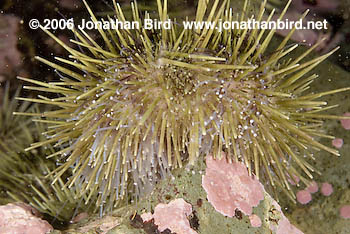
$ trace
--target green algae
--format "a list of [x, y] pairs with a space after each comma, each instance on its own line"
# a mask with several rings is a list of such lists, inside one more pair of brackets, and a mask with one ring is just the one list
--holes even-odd
[[[202, 175], [204, 175], [206, 166], [205, 165], [204, 160], [198, 160], [194, 167], [188, 167], [183, 170], [178, 170], [173, 173], [173, 178], [169, 178], [163, 181], [153, 190], [152, 194], [138, 204], [136, 211], [138, 215], [153, 211], [156, 205], [160, 203], [167, 203], [177, 198], [183, 198], [184, 200], [192, 205], [193, 213], [188, 217], [191, 224], [194, 216], [198, 219], [198, 225], [193, 226], [192, 228], [199, 233], [203, 234], [222, 233], [232, 234], [237, 233], [245, 233], [249, 234], [258, 233], [269, 233], [270, 229], [269, 226], [271, 222], [277, 223], [282, 217], [273, 204], [274, 200], [269, 195], [265, 193], [265, 198], [258, 206], [253, 209], [253, 213], [259, 216], [262, 221], [262, 226], [259, 228], [255, 228], [251, 226], [248, 216], [242, 215], [237, 215], [234, 217], [227, 217], [216, 211], [212, 205], [208, 202], [206, 193], [202, 186]], [[122, 233], [121, 231], [123, 227], [117, 227], [113, 230], [109, 231], [108, 234], [113, 234]], [[141, 227], [136, 233], [146, 233]]]

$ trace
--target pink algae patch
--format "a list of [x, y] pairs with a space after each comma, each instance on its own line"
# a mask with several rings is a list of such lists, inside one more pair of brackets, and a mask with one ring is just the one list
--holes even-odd
[[323, 183], [321, 189], [321, 193], [325, 196], [330, 196], [333, 192], [333, 188], [331, 184], [327, 183]]
[[202, 178], [202, 185], [207, 194], [208, 201], [214, 206], [215, 210], [224, 215], [229, 217], [233, 217], [237, 208], [247, 215], [252, 215], [252, 208], [258, 205], [260, 201], [264, 199], [263, 187], [261, 183], [257, 180], [248, 175], [247, 167], [243, 163], [236, 162], [228, 163], [224, 154], [221, 159], [214, 159], [209, 155], [206, 158], [206, 173]]
[[80, 213], [71, 220], [70, 223], [77, 223], [87, 218], [88, 218], [88, 213], [84, 212], [83, 212], [81, 213]]
[[278, 222], [278, 226], [276, 232], [276, 234], [304, 234], [300, 230], [290, 223], [288, 219], [284, 217]]
[[311, 184], [305, 189], [310, 193], [315, 193], [317, 192], [319, 188], [318, 189], [318, 185], [316, 181], [312, 181]]
[[302, 204], [305, 204], [309, 203], [312, 199], [310, 192], [306, 190], [300, 190], [302, 191], [298, 191], [296, 195], [297, 199], [298, 202]]
[[[341, 125], [342, 125], [344, 129], [349, 130], [350, 130], [350, 119], [342, 119], [341, 121]], [[343, 115], [344, 116], [350, 117], [350, 112], [348, 112]]]
[[290, 222], [285, 216], [282, 211], [280, 206], [279, 205], [275, 200], [272, 204], [275, 206], [276, 210], [278, 210], [281, 214], [281, 218], [278, 222], [277, 225], [275, 222], [271, 222], [270, 225], [270, 230], [275, 232], [277, 234], [303, 234], [303, 232], [301, 231], [293, 225]]
[[291, 179], [290, 177], [287, 173], [287, 178], [288, 182], [292, 185], [295, 185], [299, 183], [300, 179], [298, 176], [294, 175], [293, 174]]
[[148, 213], [143, 213], [141, 216], [141, 217], [143, 221], [144, 222], [148, 222], [152, 220], [153, 218], [153, 216], [151, 212], [146, 212]]
[[164, 204], [160, 203], [155, 207], [154, 214], [148, 213], [142, 214], [141, 217], [144, 222], [151, 221], [149, 220], [154, 219], [154, 224], [158, 226], [158, 231], [162, 232], [168, 228], [172, 233], [185, 234], [197, 234], [197, 232], [193, 230], [190, 226], [189, 220], [186, 217], [192, 213], [192, 206], [181, 198], [180, 199], [176, 199], [172, 201], [168, 204]]
[[17, 203], [10, 203], [6, 205], [0, 206], [0, 233], [3, 234], [44, 234], [49, 232], [53, 230], [53, 227], [46, 221], [41, 219], [33, 214], [33, 209], [29, 205]]
[[339, 138], [334, 139], [332, 141], [332, 145], [338, 149], [340, 149], [343, 145], [343, 139]]
[[262, 223], [261, 219], [256, 215], [254, 214], [249, 216], [250, 224], [251, 222], [252, 227], [260, 227]]
[[350, 205], [346, 205], [340, 208], [340, 215], [341, 217], [346, 219], [350, 219]]

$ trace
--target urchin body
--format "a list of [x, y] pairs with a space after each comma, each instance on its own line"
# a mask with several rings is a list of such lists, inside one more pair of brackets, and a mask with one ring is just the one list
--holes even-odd
[[[325, 95], [347, 90], [343, 89], [317, 94], [304, 94], [317, 75], [303, 76], [333, 52], [305, 62], [301, 61], [316, 45], [293, 61], [282, 58], [298, 46], [286, 46], [292, 31], [271, 55], [261, 59], [275, 31], [239, 29], [228, 30], [222, 33], [214, 29], [186, 30], [173, 23], [171, 30], [98, 30], [106, 45], [99, 45], [83, 31], [73, 31], [79, 40], [74, 42], [84, 49], [79, 52], [65, 45], [51, 33], [46, 32], [71, 53], [72, 60], [55, 58], [66, 66], [62, 66], [41, 58], [37, 58], [62, 73], [60, 82], [47, 83], [20, 78], [44, 87], [38, 90], [63, 94], [60, 98], [52, 99], [41, 97], [32, 101], [56, 105], [60, 110], [43, 113], [42, 117], [53, 118], [51, 129], [46, 133], [49, 137], [47, 141], [36, 143], [31, 148], [54, 142], [63, 148], [54, 155], [62, 155], [63, 164], [54, 171], [57, 179], [72, 167], [72, 176], [66, 185], [80, 187], [86, 201], [97, 198], [97, 206], [110, 208], [118, 203], [121, 197], [132, 194], [138, 197], [151, 189], [158, 180], [168, 174], [172, 168], [181, 167], [186, 162], [194, 163], [201, 154], [211, 153], [216, 157], [226, 150], [228, 159], [243, 161], [251, 174], [266, 178], [273, 185], [289, 191], [288, 177], [298, 176], [306, 183], [305, 178], [295, 166], [299, 166], [309, 178], [314, 169], [303, 157], [314, 158], [309, 148], [323, 149], [337, 155], [337, 151], [320, 144], [312, 137], [324, 135], [320, 132], [321, 119], [338, 117], [319, 114], [319, 112], [328, 109], [327, 103], [314, 100]], [[199, 1], [195, 21], [206, 21], [232, 20], [234, 15], [226, 1], [219, 7], [219, 1], [215, 1], [210, 11], [204, 1]], [[166, 3], [158, 1], [159, 19], [163, 21], [168, 20]], [[136, 6], [132, 4], [133, 20], [142, 22]], [[117, 20], [126, 20], [119, 6], [115, 4]], [[256, 20], [262, 20], [265, 3], [263, 3]], [[72, 72], [67, 65], [77, 67], [81, 72]], [[87, 7], [93, 20], [97, 20], [87, 5]], [[248, 19], [242, 15], [241, 21]], [[273, 11], [268, 19], [272, 19]], [[286, 12], [287, 5], [281, 16]], [[292, 198], [293, 192], [288, 192]], [[149, 18], [147, 12], [144, 17]]]

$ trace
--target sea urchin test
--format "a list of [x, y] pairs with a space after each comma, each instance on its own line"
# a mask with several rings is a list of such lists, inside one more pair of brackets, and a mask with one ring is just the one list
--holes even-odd
[[[321, 128], [323, 119], [339, 119], [344, 118], [321, 113], [333, 107], [318, 98], [350, 89], [346, 88], [317, 93], [308, 92], [309, 85], [318, 77], [314, 74], [306, 74], [336, 50], [307, 61], [306, 56], [322, 42], [318, 43], [293, 60], [286, 56], [299, 45], [287, 43], [295, 30], [294, 28], [272, 52], [265, 52], [276, 30], [254, 29], [235, 29], [219, 32], [213, 29], [185, 29], [177, 24], [171, 24], [171, 29], [145, 30], [97, 29], [102, 41], [99, 45], [85, 30], [72, 29], [74, 35], [72, 41], [79, 49], [71, 48], [47, 30], [43, 30], [71, 54], [68, 58], [55, 57], [56, 63], [41, 57], [35, 58], [55, 69], [59, 75], [60, 80], [55, 82], [42, 82], [34, 79], [19, 77], [22, 80], [36, 85], [25, 88], [60, 95], [56, 99], [40, 95], [36, 98], [19, 98], [24, 100], [56, 106], [55, 110], [35, 115], [50, 125], [45, 141], [35, 143], [27, 150], [53, 143], [60, 150], [52, 155], [62, 158], [53, 174], [58, 181], [64, 173], [71, 170], [71, 176], [65, 186], [80, 188], [80, 195], [86, 203], [96, 199], [96, 206], [104, 210], [112, 209], [123, 198], [137, 198], [151, 190], [158, 181], [168, 175], [173, 168], [181, 168], [186, 163], [194, 164], [198, 158], [209, 153], [218, 158], [224, 150], [229, 160], [242, 161], [248, 169], [249, 173], [273, 187], [283, 189], [293, 200], [295, 196], [289, 187], [288, 178], [299, 177], [305, 184], [315, 170], [310, 161], [315, 158], [310, 149], [324, 150], [338, 156], [338, 151], [318, 143], [315, 137], [331, 137], [322, 133]], [[210, 9], [206, 0], [199, 0], [195, 18], [197, 22], [207, 21], [212, 22], [236, 20], [237, 15], [229, 6], [229, 1], [214, 0]], [[131, 3], [132, 21], [142, 22], [150, 17], [149, 13], [139, 11], [137, 4]], [[165, 22], [169, 21], [167, 1], [157, 0], [159, 21]], [[115, 14], [114, 19], [126, 21], [121, 7], [114, 2]], [[266, 2], [264, 0], [256, 17], [257, 22], [262, 20]], [[254, 18], [242, 13], [237, 19], [242, 21]], [[84, 1], [93, 21], [97, 21], [93, 12]], [[280, 15], [280, 21], [289, 7], [290, 1]], [[244, 5], [243, 12], [248, 12], [248, 1]], [[274, 14], [273, 10], [266, 20], [270, 21]]]

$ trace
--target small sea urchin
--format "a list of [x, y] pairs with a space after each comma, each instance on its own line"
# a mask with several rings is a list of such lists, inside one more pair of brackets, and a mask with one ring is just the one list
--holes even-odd
[[5, 152], [5, 148], [8, 149], [10, 148], [18, 152], [22, 150], [34, 141], [31, 131], [36, 126], [32, 122], [31, 117], [23, 116], [19, 116], [13, 117], [12, 113], [16, 111], [23, 112], [32, 112], [36, 107], [29, 102], [20, 102], [14, 98], [19, 95], [21, 89], [17, 89], [13, 97], [10, 96], [10, 84], [6, 82], [3, 92], [3, 98], [0, 102], [0, 154]]
[[[61, 95], [54, 99], [42, 96], [36, 99], [26, 98], [19, 99], [57, 106], [57, 110], [41, 113], [43, 120], [51, 125], [47, 135], [47, 140], [33, 144], [28, 150], [51, 143], [62, 148], [51, 156], [60, 155], [63, 163], [54, 172], [57, 181], [68, 170], [72, 169], [72, 175], [66, 185], [70, 187], [78, 185], [82, 192], [77, 196], [86, 196], [85, 203], [93, 198], [97, 199], [96, 206], [109, 209], [116, 205], [120, 199], [130, 192], [137, 197], [150, 190], [157, 181], [169, 173], [172, 168], [182, 167], [185, 162], [193, 163], [202, 154], [212, 153], [216, 157], [225, 151], [229, 160], [243, 161], [251, 173], [286, 191], [294, 198], [286, 178], [297, 176], [306, 181], [298, 167], [311, 179], [314, 168], [304, 157], [314, 159], [310, 149], [321, 149], [338, 156], [337, 151], [319, 143], [314, 137], [331, 137], [321, 133], [322, 119], [335, 119], [342, 118], [319, 113], [332, 107], [317, 98], [349, 89], [347, 88], [314, 94], [305, 92], [317, 75], [304, 76], [336, 50], [308, 61], [302, 61], [318, 44], [313, 46], [294, 60], [283, 58], [299, 45], [286, 45], [294, 28], [272, 53], [265, 53], [276, 30], [254, 29], [231, 29], [220, 32], [214, 28], [186, 29], [173, 22], [170, 29], [98, 29], [104, 45], [96, 43], [84, 30], [72, 29], [77, 40], [70, 40], [79, 46], [80, 51], [69, 47], [47, 30], [48, 34], [70, 53], [70, 59], [54, 57], [58, 62], [54, 63], [40, 57], [36, 59], [57, 70], [61, 81], [48, 83], [26, 78], [19, 79], [38, 85], [25, 88]], [[206, 0], [199, 0], [195, 22], [210, 21], [217, 24], [221, 21], [247, 20], [248, 0], [244, 4], [243, 14], [237, 18], [227, 1], [214, 0], [210, 9]], [[132, 20], [142, 25], [143, 19], [150, 19], [148, 12], [140, 14], [137, 4], [132, 3]], [[157, 0], [159, 20], [164, 22], [168, 20], [167, 1]], [[122, 22], [127, 21], [120, 6], [114, 2], [115, 18]], [[255, 19], [261, 22], [265, 9], [265, 0]], [[84, 1], [93, 21], [98, 22], [93, 12]], [[288, 7], [289, 2], [278, 19], [282, 19]], [[273, 10], [266, 21], [271, 21]]]
[[[33, 122], [31, 115], [39, 115], [39, 105], [28, 102], [21, 102], [10, 96], [10, 86], [7, 82], [4, 92], [4, 97], [0, 104], [0, 157], [1, 161], [0, 168], [0, 204], [6, 204], [10, 202], [25, 202], [44, 214], [50, 215], [53, 220], [57, 219], [63, 221], [70, 220], [79, 210], [92, 211], [97, 208], [90, 204], [86, 205], [82, 204], [85, 198], [75, 199], [80, 191], [79, 186], [72, 189], [63, 188], [66, 175], [59, 179], [54, 185], [50, 183], [55, 179], [53, 175], [47, 176], [55, 167], [55, 163], [54, 159], [46, 160], [46, 155], [52, 155], [55, 151], [50, 144], [25, 152], [25, 148], [37, 141], [44, 141], [45, 137], [40, 134], [45, 131], [46, 127], [44, 123], [37, 122]], [[11, 112], [23, 112], [24, 110], [27, 116], [19, 116], [11, 117]], [[20, 89], [18, 89], [13, 96], [18, 96]]]

